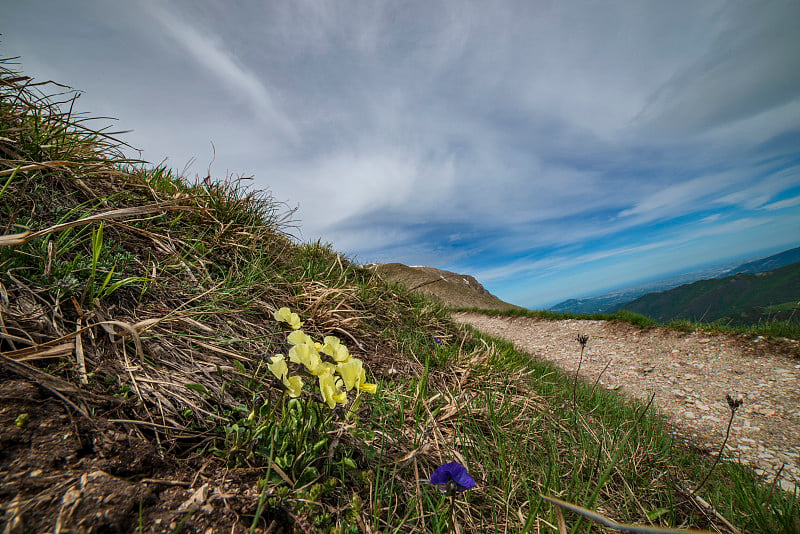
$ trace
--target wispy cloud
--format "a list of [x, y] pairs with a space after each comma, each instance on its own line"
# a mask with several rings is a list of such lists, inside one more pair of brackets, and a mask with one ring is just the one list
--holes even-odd
[[763, 205], [760, 209], [769, 210], [771, 211], [784, 209], [800, 205], [800, 195], [793, 197]]
[[[491, 7], [448, 0], [395, 3], [318, 1], [225, 3], [183, 1], [130, 3], [122, 10], [91, 0], [77, 0], [44, 13], [29, 2], [16, 2], [3, 12], [13, 50], [38, 67], [62, 65], [65, 72], [81, 73], [82, 102], [91, 112], [95, 104], [137, 129], [128, 140], [157, 162], [166, 154], [180, 166], [194, 155], [208, 162], [211, 142], [217, 147], [213, 174], [255, 174], [255, 187], [271, 189], [276, 199], [298, 207], [301, 240], [321, 239], [360, 261], [401, 261], [475, 273], [491, 288], [500, 287], [510, 301], [530, 305], [720, 258], [781, 245], [796, 237], [800, 212], [800, 77], [800, 43], [795, 22], [800, 16], [800, 2], [783, 0], [760, 4], [711, 0], [703, 2], [606, 2], [602, 4], [504, 0]], [[150, 84], [118, 83], [146, 70]], [[85, 19], [97, 30], [85, 36]]]
[[796, 20], [800, 17], [800, 4], [791, 0], [784, 0], [772, 5], [772, 9], [765, 9], [760, 5], [748, 3], [727, 3], [709, 20], [708, 33], [712, 38], [695, 60], [676, 70], [672, 77], [653, 94], [638, 120], [649, 123], [664, 133], [686, 136], [700, 134], [776, 110], [797, 99], [800, 94], [800, 77], [786, 75], [785, 67], [800, 60], [797, 48]]
[[298, 141], [298, 133], [291, 120], [278, 106], [271, 91], [258, 75], [243, 65], [224, 45], [224, 41], [207, 28], [198, 28], [163, 4], [154, 2], [147, 4], [146, 11], [182, 49], [221, 84], [227, 87], [233, 98], [244, 96], [256, 112], [259, 118], [282, 135], [292, 141]]

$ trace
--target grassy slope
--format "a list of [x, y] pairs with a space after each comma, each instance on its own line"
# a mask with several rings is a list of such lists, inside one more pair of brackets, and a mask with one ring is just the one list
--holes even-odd
[[408, 288], [440, 301], [446, 306], [452, 308], [474, 308], [505, 310], [522, 308], [503, 301], [495, 296], [477, 291], [475, 288], [441, 278], [440, 271], [428, 268], [414, 268], [398, 263], [377, 265], [376, 272], [387, 280], [401, 284]]
[[[31, 410], [30, 424], [18, 412], [1, 414], [0, 507], [38, 531], [52, 530], [57, 520], [67, 529], [90, 517], [75, 513], [64, 517], [64, 500], [41, 498], [74, 487], [100, 453], [90, 449], [64, 459], [56, 472], [26, 484], [25, 453], [37, 431], [36, 406], [50, 403], [67, 411], [77, 426], [108, 428], [156, 451], [178, 486], [148, 486], [141, 479], [165, 474], [118, 470], [115, 477], [148, 498], [124, 507], [112, 498], [101, 501], [109, 517], [116, 510], [129, 530], [152, 531], [163, 516], [175, 531], [231, 531], [432, 532], [459, 531], [554, 532], [559, 513], [541, 494], [556, 496], [627, 522], [726, 529], [721, 521], [686, 493], [704, 477], [710, 460], [674, 442], [657, 414], [632, 401], [572, 380], [553, 366], [532, 360], [509, 345], [454, 325], [442, 307], [355, 266], [325, 245], [295, 243], [282, 232], [280, 206], [266, 195], [244, 189], [239, 182], [190, 183], [166, 169], [132, 165], [121, 158], [113, 141], [84, 128], [84, 124], [49, 103], [5, 64], [0, 74], [0, 236], [0, 315], [0, 384], [33, 383], [45, 400], [13, 399], [16, 411]], [[301, 314], [305, 331], [316, 339], [336, 334], [364, 361], [369, 379], [380, 383], [377, 396], [363, 394], [332, 411], [320, 401], [312, 376], [301, 399], [289, 401], [265, 366], [269, 355], [286, 351], [286, 328], [271, 317], [283, 305]], [[752, 473], [723, 462], [699, 493], [730, 520], [752, 532], [796, 532], [800, 513], [795, 499], [756, 483]], [[459, 459], [479, 481], [477, 487], [452, 501], [425, 481], [437, 464]], [[169, 499], [182, 490], [188, 497], [204, 483], [228, 496], [183, 509]], [[564, 517], [573, 532], [588, 532], [589, 522], [568, 511]]]
[[[649, 316], [663, 322], [679, 319], [711, 322], [720, 320], [734, 324], [750, 324], [762, 318], [766, 319], [766, 309], [776, 305], [797, 303], [800, 298], [800, 262], [773, 270], [756, 274], [738, 274], [720, 279], [702, 280], [663, 292], [648, 294], [624, 305], [624, 309]], [[791, 313], [791, 309], [785, 316], [769, 317], [785, 321]]]

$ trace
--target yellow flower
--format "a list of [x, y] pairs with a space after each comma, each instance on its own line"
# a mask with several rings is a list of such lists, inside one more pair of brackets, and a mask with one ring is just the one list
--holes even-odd
[[362, 368], [358, 377], [356, 383], [357, 388], [363, 391], [373, 394], [377, 393], [377, 384], [366, 383], [366, 371]]
[[272, 364], [268, 364], [269, 370], [279, 379], [281, 379], [288, 392], [291, 397], [297, 397], [301, 395], [303, 384], [302, 378], [298, 376], [288, 377], [288, 366], [283, 355], [281, 353], [271, 357]]
[[289, 308], [285, 307], [282, 307], [273, 315], [276, 320], [280, 322], [284, 322], [288, 323], [290, 327], [294, 330], [299, 329], [303, 324], [300, 320], [298, 314], [291, 312]]
[[331, 372], [332, 364], [322, 361], [317, 351], [312, 345], [303, 344], [293, 345], [289, 352], [289, 358], [291, 362], [303, 364], [310, 373], [314, 375], [319, 376], [325, 373]]
[[271, 357], [272, 364], [268, 364], [269, 371], [270, 370], [276, 378], [281, 379], [288, 374], [288, 367], [284, 357], [281, 353]]
[[349, 352], [346, 346], [340, 342], [340, 339], [334, 336], [326, 336], [324, 339], [324, 346], [320, 349], [323, 353], [328, 355], [338, 362], [344, 362], [350, 358]]
[[373, 394], [377, 392], [377, 384], [366, 383], [366, 373], [362, 361], [356, 358], [351, 358], [350, 360], [337, 364], [337, 371], [344, 381], [347, 391], [351, 391], [354, 387]]
[[287, 340], [290, 344], [295, 345], [308, 345], [314, 347], [314, 343], [311, 337], [307, 335], [301, 330], [296, 330], [287, 335]]
[[283, 383], [286, 387], [290, 397], [299, 397], [302, 391], [303, 383], [301, 376], [291, 376], [283, 379]]
[[347, 392], [358, 386], [358, 380], [363, 370], [363, 366], [362, 361], [356, 358], [352, 358], [347, 361], [337, 364], [337, 372], [343, 379]]
[[369, 383], [366, 382], [366, 373], [362, 368], [361, 375], [359, 381], [358, 388], [363, 391], [373, 394], [377, 393], [377, 384]]
[[320, 392], [323, 398], [330, 408], [333, 409], [336, 403], [346, 403], [347, 401], [346, 393], [340, 390], [341, 384], [341, 380], [336, 381], [331, 373], [325, 373], [319, 376], [319, 382]]
[[298, 344], [291, 347], [289, 351], [289, 358], [291, 362], [305, 365], [306, 367], [313, 366], [313, 362], [320, 359], [318, 353], [311, 346], [304, 344]]

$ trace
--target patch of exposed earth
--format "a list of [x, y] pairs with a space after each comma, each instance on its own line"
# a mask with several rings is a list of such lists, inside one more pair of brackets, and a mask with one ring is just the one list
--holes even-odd
[[[50, 532], [74, 533], [125, 532], [165, 533], [181, 531], [185, 533], [249, 532], [260, 495], [256, 483], [265, 472], [258, 469], [227, 469], [221, 460], [194, 457], [179, 459], [171, 452], [154, 446], [147, 431], [110, 418], [118, 415], [122, 403], [113, 397], [82, 392], [52, 377], [32, 378], [18, 375], [0, 366], [0, 532], [11, 534]], [[266, 507], [256, 532], [291, 532], [291, 522], [283, 510]], [[76, 407], [84, 410], [88, 417], [79, 413]]]
[[655, 393], [655, 402], [669, 419], [676, 432], [701, 449], [716, 453], [722, 444], [730, 413], [726, 395], [743, 399], [743, 404], [736, 413], [724, 457], [740, 460], [770, 481], [776, 477], [783, 488], [790, 492], [800, 485], [800, 344], [791, 340], [771, 341], [764, 338], [751, 339], [734, 335], [704, 332], [684, 333], [662, 328], [641, 329], [626, 323], [590, 320], [550, 320], [526, 317], [493, 317], [476, 313], [454, 313], [453, 319], [471, 325], [484, 333], [511, 341], [520, 349], [573, 373], [578, 369], [581, 348], [576, 339], [578, 335], [589, 335], [579, 374], [585, 380], [594, 382], [599, 375], [601, 385], [646, 401]]

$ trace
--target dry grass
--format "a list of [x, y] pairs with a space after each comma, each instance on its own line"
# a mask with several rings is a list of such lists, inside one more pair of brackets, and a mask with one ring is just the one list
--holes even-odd
[[[24, 520], [34, 531], [124, 529], [253, 532], [325, 531], [336, 532], [553, 532], [566, 520], [582, 532], [577, 519], [542, 499], [543, 494], [591, 506], [613, 521], [714, 527], [723, 523], [698, 512], [684, 499], [679, 484], [695, 477], [692, 465], [676, 459], [657, 416], [608, 393], [597, 392], [505, 345], [452, 324], [445, 308], [350, 262], [323, 244], [296, 244], [289, 234], [292, 213], [263, 192], [251, 191], [243, 180], [189, 182], [166, 169], [124, 159], [116, 139], [90, 128], [86, 119], [60, 110], [70, 95], [46, 96], [42, 86], [2, 65], [0, 70], [0, 319], [0, 442], [8, 453], [0, 458], [0, 503], [13, 523]], [[267, 356], [286, 351], [286, 331], [271, 315], [283, 305], [300, 314], [311, 337], [338, 336], [365, 365], [380, 391], [330, 411], [314, 391], [288, 403], [281, 386], [266, 369]], [[469, 467], [479, 486], [453, 501], [426, 482], [436, 465], [455, 459]], [[449, 306], [512, 306], [459, 285], [441, 299]], [[34, 454], [40, 447], [63, 459], [52, 478], [29, 475], [54, 468], [50, 460]], [[731, 479], [711, 478], [707, 487], [724, 487]], [[467, 303], [455, 300], [461, 289], [468, 289]], [[103, 505], [103, 518], [88, 511]], [[654, 521], [647, 514], [666, 507]], [[425, 287], [450, 287], [437, 281]]]

